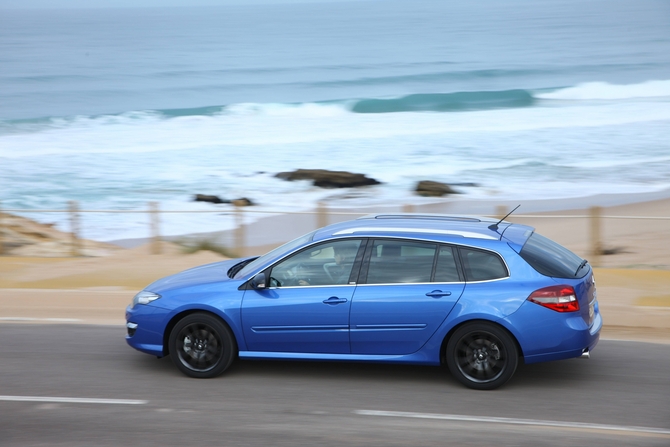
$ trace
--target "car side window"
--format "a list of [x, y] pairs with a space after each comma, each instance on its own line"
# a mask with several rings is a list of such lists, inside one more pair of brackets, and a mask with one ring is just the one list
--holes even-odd
[[368, 284], [416, 283], [430, 282], [437, 248], [436, 244], [423, 243], [410, 241], [375, 240], [372, 248], [366, 280]]
[[313, 246], [297, 253], [281, 261], [272, 268], [270, 274], [270, 287], [341, 285], [348, 284], [354, 264], [355, 258], [361, 244], [361, 239], [347, 240], [331, 241]]
[[480, 281], [504, 278], [508, 276], [508, 272], [506, 266], [497, 254], [487, 251], [461, 248], [460, 251], [466, 278], [467, 281]]
[[459, 282], [460, 280], [454, 250], [454, 248], [449, 246], [440, 246], [434, 279], [434, 282]]

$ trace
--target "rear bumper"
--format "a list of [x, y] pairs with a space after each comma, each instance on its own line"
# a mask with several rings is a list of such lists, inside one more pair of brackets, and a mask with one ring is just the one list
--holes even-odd
[[583, 353], [592, 351], [598, 343], [603, 323], [600, 313], [596, 310], [593, 322], [590, 328], [578, 312], [567, 314], [561, 314], [531, 303], [525, 303], [519, 311], [505, 319], [513, 328], [520, 327], [525, 327], [524, 333], [516, 333], [512, 330], [520, 345], [523, 354], [524, 362], [528, 364], [549, 361], [580, 357]]

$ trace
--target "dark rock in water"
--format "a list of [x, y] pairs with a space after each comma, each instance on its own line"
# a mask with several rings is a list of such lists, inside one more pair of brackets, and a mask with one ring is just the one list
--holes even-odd
[[299, 169], [291, 172], [282, 172], [275, 175], [275, 177], [290, 181], [301, 180], [312, 180], [314, 186], [325, 188], [343, 188], [365, 186], [381, 184], [380, 182], [363, 174], [356, 173], [352, 173], [345, 171], [333, 171], [318, 169]]
[[458, 194], [459, 192], [451, 188], [450, 185], [444, 183], [433, 181], [421, 181], [416, 185], [415, 191], [418, 195], [430, 197], [439, 197], [450, 194]]
[[238, 198], [240, 199], [235, 199], [230, 202], [231, 203], [235, 206], [252, 206], [256, 204], [251, 200], [247, 198]]
[[232, 199], [234, 200], [222, 199], [215, 195], [196, 194], [194, 197], [194, 201], [214, 203], [215, 204], [232, 204], [235, 206], [252, 206], [256, 204], [250, 199], [246, 198]]
[[196, 194], [194, 197], [194, 201], [199, 202], [208, 202], [216, 204], [226, 203], [230, 203], [230, 201], [228, 200], [224, 200], [215, 195]]

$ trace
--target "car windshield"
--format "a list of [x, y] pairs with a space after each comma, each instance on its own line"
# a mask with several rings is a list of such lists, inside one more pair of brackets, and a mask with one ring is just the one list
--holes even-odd
[[297, 248], [311, 241], [315, 232], [314, 231], [291, 241], [281, 246], [274, 249], [262, 256], [261, 256], [248, 264], [233, 276], [236, 279], [243, 278], [260, 267], [272, 261], [280, 258], [284, 255], [291, 252]]

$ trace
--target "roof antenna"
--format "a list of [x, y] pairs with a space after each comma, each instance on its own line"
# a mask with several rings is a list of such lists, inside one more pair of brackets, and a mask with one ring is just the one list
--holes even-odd
[[520, 204], [511, 211], [496, 223], [489, 226], [488, 228], [494, 231], [497, 231], [498, 229], [498, 225], [502, 222], [515, 211], [521, 206]]

